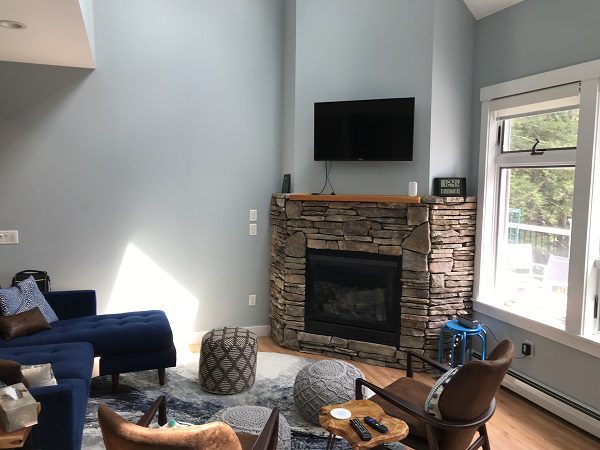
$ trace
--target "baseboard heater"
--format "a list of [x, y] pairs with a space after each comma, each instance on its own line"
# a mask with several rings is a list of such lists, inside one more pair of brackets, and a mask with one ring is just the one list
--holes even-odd
[[[600, 438], [600, 411], [573, 398], [513, 369], [509, 369], [503, 381], [502, 385], [519, 395], [578, 427], [595, 436]], [[473, 358], [480, 359], [480, 354], [473, 352]]]

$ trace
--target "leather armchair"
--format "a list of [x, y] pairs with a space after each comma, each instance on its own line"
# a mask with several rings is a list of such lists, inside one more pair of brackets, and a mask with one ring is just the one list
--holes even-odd
[[[443, 419], [439, 419], [425, 410], [425, 402], [431, 387], [413, 378], [413, 358], [417, 358], [426, 364], [441, 371], [447, 371], [450, 367], [410, 351], [407, 357], [407, 376], [399, 379], [385, 388], [379, 387], [362, 379], [356, 379], [356, 399], [362, 399], [362, 386], [369, 388], [377, 394], [369, 399], [381, 406], [387, 414], [404, 420], [409, 426], [409, 435], [401, 442], [417, 450], [473, 450], [481, 447], [485, 450], [490, 450], [490, 445], [485, 424], [492, 416], [495, 410], [495, 395], [512, 361], [513, 345], [508, 339], [498, 344], [485, 361], [472, 361], [464, 364], [448, 382], [439, 398], [438, 405]], [[478, 437], [472, 440], [477, 431]]]
[[268, 420], [259, 436], [242, 433], [235, 433], [229, 425], [219, 422], [214, 422], [197, 426], [168, 429], [148, 428], [154, 417], [158, 412], [158, 423], [163, 426], [166, 422], [166, 403], [165, 396], [160, 396], [136, 424], [127, 421], [120, 416], [105, 404], [100, 405], [98, 412], [99, 421], [105, 445], [107, 450], [275, 450], [277, 443], [279, 415], [279, 408], [274, 408]]

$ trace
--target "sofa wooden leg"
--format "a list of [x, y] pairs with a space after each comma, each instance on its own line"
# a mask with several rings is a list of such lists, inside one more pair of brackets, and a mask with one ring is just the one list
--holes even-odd
[[112, 388], [113, 392], [114, 392], [118, 391], [119, 387], [119, 373], [117, 373], [111, 375], [112, 379]]
[[164, 385], [165, 383], [165, 368], [159, 368], [158, 371], [159, 383], [160, 385]]

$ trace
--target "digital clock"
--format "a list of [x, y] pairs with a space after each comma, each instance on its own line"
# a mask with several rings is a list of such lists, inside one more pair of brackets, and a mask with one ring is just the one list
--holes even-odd
[[451, 177], [445, 178], [441, 177], [439, 178], [434, 178], [434, 195], [444, 197], [466, 197], [466, 178], [461, 178]]

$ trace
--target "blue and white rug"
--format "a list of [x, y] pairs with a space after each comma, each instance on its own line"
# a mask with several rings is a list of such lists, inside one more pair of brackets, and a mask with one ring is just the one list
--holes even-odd
[[[179, 366], [167, 370], [165, 386], [158, 385], [156, 370], [124, 374], [120, 377], [120, 390], [116, 393], [112, 392], [110, 377], [99, 377], [92, 379], [90, 396], [83, 439], [83, 450], [105, 450], [96, 414], [100, 403], [107, 404], [125, 418], [133, 422], [137, 421], [149, 407], [155, 399], [162, 395], [167, 396], [167, 416], [182, 422], [202, 424], [207, 422], [220, 409], [238, 405], [256, 405], [272, 408], [277, 406], [290, 425], [292, 432], [292, 450], [320, 450], [326, 448], [327, 434], [325, 430], [309, 423], [295, 409], [293, 397], [293, 386], [296, 375], [300, 369], [315, 360], [289, 355], [263, 352], [259, 352], [258, 357], [256, 381], [252, 389], [240, 394], [223, 396], [210, 394], [201, 390], [198, 383], [198, 354], [178, 355]], [[335, 450], [347, 450], [351, 448], [341, 440], [337, 440]], [[401, 444], [392, 444], [389, 449], [403, 449]]]

